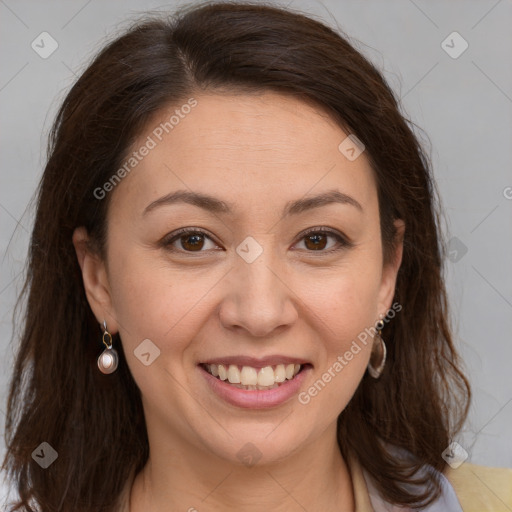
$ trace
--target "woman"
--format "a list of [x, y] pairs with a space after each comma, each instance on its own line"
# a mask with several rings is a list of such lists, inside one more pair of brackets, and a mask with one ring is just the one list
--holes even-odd
[[[213, 4], [184, 10], [174, 19], [141, 21], [102, 50], [67, 95], [54, 124], [48, 162], [40, 185], [37, 213], [30, 248], [26, 321], [10, 390], [6, 428], [8, 450], [5, 463], [21, 497], [10, 510], [119, 511], [393, 510], [397, 506], [428, 510], [507, 510], [511, 472], [445, 462], [458, 457], [452, 442], [465, 420], [471, 393], [452, 343], [442, 272], [443, 252], [439, 237], [435, 190], [428, 162], [381, 74], [338, 33], [300, 14], [257, 4]], [[492, 476], [497, 494], [481, 484]]]

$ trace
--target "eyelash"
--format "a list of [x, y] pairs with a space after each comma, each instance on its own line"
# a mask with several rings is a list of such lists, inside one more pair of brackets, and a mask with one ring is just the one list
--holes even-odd
[[[316, 228], [311, 228], [300, 234], [299, 242], [311, 234], [326, 234], [331, 236], [336, 239], [340, 246], [326, 250], [320, 250], [316, 251], [312, 250], [306, 251], [312, 253], [317, 252], [321, 254], [330, 254], [344, 249], [348, 249], [354, 246], [354, 244], [350, 242], [337, 232], [331, 229], [322, 227], [314, 227]], [[180, 252], [190, 254], [208, 252], [206, 251], [187, 251], [173, 248], [172, 244], [182, 236], [185, 235], [190, 235], [201, 234], [208, 238], [213, 242], [216, 243], [207, 232], [199, 228], [184, 228], [172, 233], [164, 238], [161, 243], [163, 247], [171, 252]]]

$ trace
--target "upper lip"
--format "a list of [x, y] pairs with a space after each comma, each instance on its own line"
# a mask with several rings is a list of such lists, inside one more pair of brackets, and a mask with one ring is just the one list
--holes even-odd
[[299, 357], [281, 355], [275, 354], [277, 355], [271, 355], [261, 358], [257, 358], [243, 355], [218, 357], [208, 359], [199, 364], [216, 364], [244, 366], [248, 366], [256, 368], [262, 368], [268, 366], [273, 366], [279, 364], [302, 364], [300, 365], [310, 364], [308, 361]]

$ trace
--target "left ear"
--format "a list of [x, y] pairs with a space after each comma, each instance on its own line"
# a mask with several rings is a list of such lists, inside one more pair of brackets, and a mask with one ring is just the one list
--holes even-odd
[[401, 264], [403, 251], [403, 242], [405, 230], [405, 225], [404, 221], [400, 219], [396, 219], [394, 223], [396, 228], [395, 245], [395, 251], [393, 255], [392, 260], [383, 266], [382, 275], [378, 299], [378, 309], [376, 313], [384, 315], [390, 309], [395, 291], [397, 274]]

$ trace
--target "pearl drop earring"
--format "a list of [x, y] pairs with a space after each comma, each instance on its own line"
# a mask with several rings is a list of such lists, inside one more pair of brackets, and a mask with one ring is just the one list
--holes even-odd
[[104, 331], [102, 340], [106, 348], [100, 355], [97, 362], [99, 370], [105, 374], [111, 374], [117, 369], [119, 360], [118, 354], [116, 350], [112, 348], [112, 338], [111, 334], [107, 331], [106, 321], [103, 322]]

